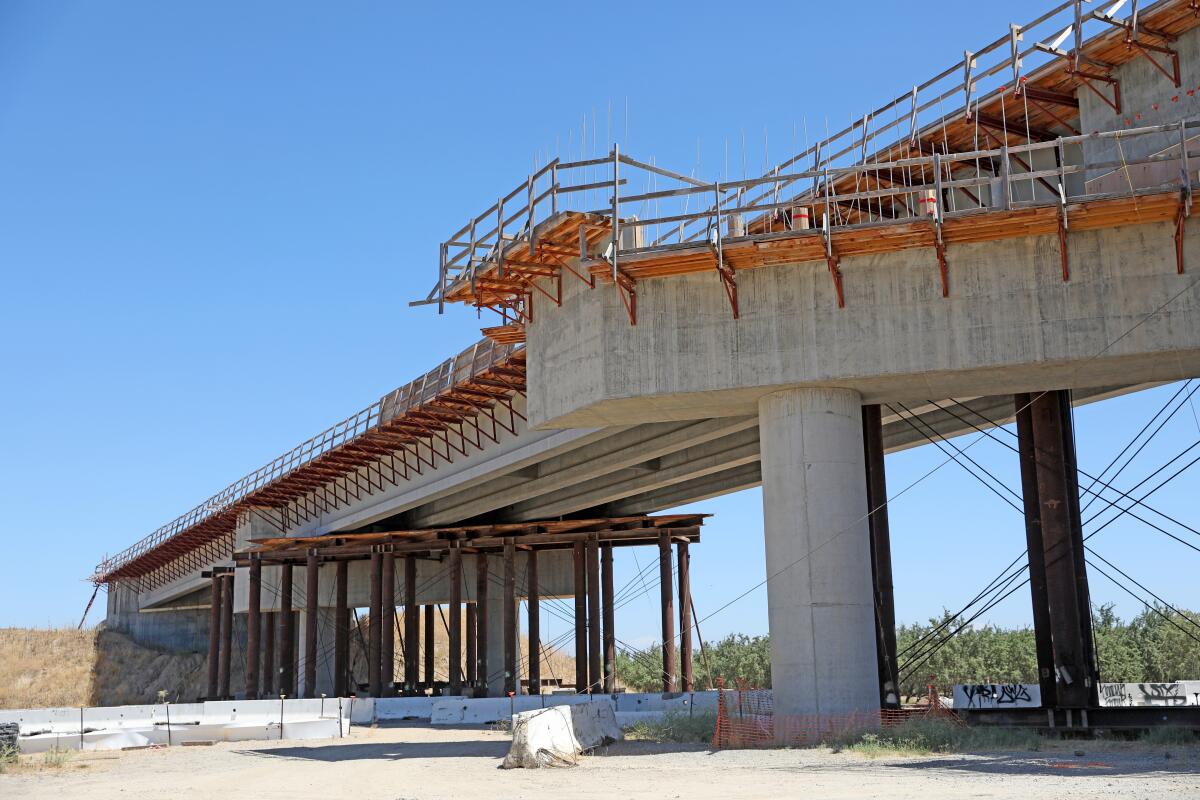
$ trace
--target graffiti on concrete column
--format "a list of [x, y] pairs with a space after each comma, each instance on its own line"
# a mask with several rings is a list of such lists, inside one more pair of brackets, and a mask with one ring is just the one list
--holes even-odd
[[1102, 706], [1111, 707], [1121, 706], [1166, 707], [1200, 705], [1200, 681], [1182, 681], [1176, 682], [1100, 684], [1100, 700]]
[[1040, 688], [1037, 684], [1018, 684], [964, 684], [954, 686], [954, 707], [968, 709], [1017, 708], [1039, 707], [1041, 705]]

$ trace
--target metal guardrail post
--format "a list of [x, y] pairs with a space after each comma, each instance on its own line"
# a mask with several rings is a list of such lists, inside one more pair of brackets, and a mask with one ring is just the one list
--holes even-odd
[[504, 278], [503, 256], [504, 234], [503, 236], [504, 222], [504, 202], [503, 198], [498, 198], [496, 203], [497, 213], [496, 242], [496, 253], [497, 277]]
[[614, 142], [612, 153], [613, 173], [612, 226], [612, 277], [615, 284], [618, 277], [618, 262], [620, 246], [619, 215], [619, 187], [620, 183], [619, 176], [619, 146]]
[[1002, 210], [1009, 210], [1011, 206], [1010, 160], [1008, 145], [1002, 145], [1001, 150], [1001, 204], [1000, 206]]

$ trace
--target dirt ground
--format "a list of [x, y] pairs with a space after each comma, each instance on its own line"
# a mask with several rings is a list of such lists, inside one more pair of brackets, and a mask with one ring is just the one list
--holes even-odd
[[358, 728], [346, 739], [301, 743], [246, 743], [74, 755], [57, 767], [47, 767], [42, 756], [23, 757], [25, 762], [0, 776], [0, 798], [22, 798], [196, 798], [384, 798], [388, 800], [435, 800], [439, 798], [605, 798], [689, 798], [851, 798], [880, 797], [923, 800], [978, 798], [1172, 798], [1200, 797], [1200, 748], [1069, 741], [1039, 752], [868, 759], [858, 754], [813, 750], [741, 751], [712, 752], [701, 746], [622, 742], [583, 759], [576, 768], [503, 771], [496, 767], [508, 748], [507, 733], [480, 729], [413, 727]]

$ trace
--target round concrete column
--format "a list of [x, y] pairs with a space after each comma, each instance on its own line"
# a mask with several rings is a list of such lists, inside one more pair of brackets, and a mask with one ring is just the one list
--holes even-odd
[[879, 695], [860, 395], [851, 389], [788, 389], [761, 398], [759, 412], [772, 673], [775, 713], [783, 715], [839, 715], [854, 712], [873, 712], [879, 708]]

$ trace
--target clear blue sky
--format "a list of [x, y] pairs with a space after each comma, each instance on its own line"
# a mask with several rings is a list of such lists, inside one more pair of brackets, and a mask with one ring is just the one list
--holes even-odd
[[[825, 4], [515, 4], [54, 2], [7, 0], [0, 5], [0, 359], [2, 371], [0, 462], [0, 625], [75, 624], [90, 592], [83, 579], [104, 553], [118, 551], [253, 468], [428, 368], [478, 337], [472, 314], [407, 308], [433, 282], [438, 241], [579, 130], [580, 118], [596, 112], [602, 140], [611, 103], [614, 135], [635, 155], [688, 170], [700, 146], [702, 175], [715, 171], [726, 139], [736, 148], [744, 130], [756, 166], [764, 128], [780, 156], [796, 123], [858, 116], [1042, 10], [1043, 2], [975, 5], [938, 0], [911, 14], [890, 3]], [[891, 509], [899, 618], [913, 622], [961, 604], [1023, 548], [1022, 518], [951, 463], [896, 500]], [[696, 603], [703, 617], [764, 579], [760, 495], [753, 490], [695, 506], [716, 514], [693, 558]], [[1197, 608], [1196, 553], [1128, 519], [1095, 539], [1097, 550], [1174, 603]], [[1078, 416], [1081, 466], [1099, 471], [1174, 389], [1166, 388], [1082, 410]], [[1190, 407], [1176, 417], [1120, 480], [1127, 487], [1198, 437], [1200, 423]], [[703, 636], [766, 631], [765, 593], [762, 587], [702, 624]], [[889, 486], [896, 493], [945, 459], [930, 447], [888, 457]], [[635, 644], [654, 638], [658, 619], [651, 592], [621, 610], [620, 635]], [[1155, 507], [1196, 525], [1196, 478], [1189, 472], [1155, 497]], [[997, 444], [984, 440], [970, 453], [1016, 488], [1016, 462]], [[1003, 624], [1024, 624], [1029, 618], [1027, 594], [1020, 592], [987, 617]], [[1131, 616], [1141, 607], [1095, 574], [1093, 595]], [[621, 554], [618, 585], [634, 572], [633, 553]]]

